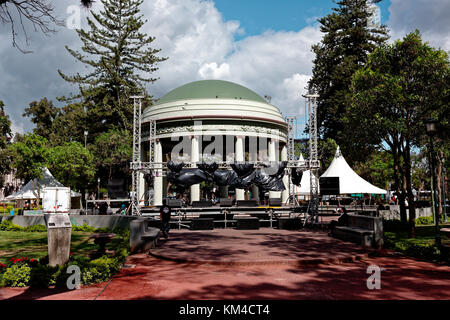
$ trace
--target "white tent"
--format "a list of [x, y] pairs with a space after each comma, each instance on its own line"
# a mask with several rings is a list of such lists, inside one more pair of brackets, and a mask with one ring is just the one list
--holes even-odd
[[341, 153], [339, 146], [338, 147], [335, 156], [332, 162], [329, 167], [326, 171], [321, 177], [339, 177], [340, 190], [340, 194], [358, 194], [362, 193], [373, 194], [385, 194], [388, 192], [385, 190], [377, 187], [371, 184], [359, 176], [353, 171], [344, 158]]
[[[307, 171], [303, 171], [302, 177], [301, 179], [300, 186], [298, 186], [291, 184], [291, 186], [293, 189], [294, 194], [297, 196], [309, 196], [310, 194], [310, 175], [311, 171], [309, 170], [305, 170]], [[304, 161], [302, 154], [300, 154], [299, 161]], [[313, 179], [317, 180], [316, 181], [317, 186], [318, 184], [318, 179], [314, 177]]]
[[[15, 193], [7, 197], [6, 200], [13, 200], [32, 199], [36, 199], [35, 192], [37, 195], [37, 184], [35, 183], [33, 188], [33, 181], [29, 181], [22, 189]], [[44, 168], [42, 173], [42, 177], [39, 181], [39, 185], [41, 190], [40, 197], [42, 199], [43, 194], [42, 190], [46, 187], [64, 187], [64, 185], [57, 180], [50, 172], [48, 168]], [[73, 191], [71, 191], [71, 198], [81, 197], [81, 194]], [[36, 182], [36, 179], [33, 180]]]

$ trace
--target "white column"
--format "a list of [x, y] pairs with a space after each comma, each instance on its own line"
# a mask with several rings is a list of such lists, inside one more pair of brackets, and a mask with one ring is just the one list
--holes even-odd
[[[153, 205], [156, 206], [160, 206], [162, 205], [163, 195], [163, 183], [162, 170], [155, 170], [154, 185], [154, 198]], [[162, 148], [161, 143], [159, 140], [155, 141], [155, 162], [162, 162]], [[163, 165], [159, 165], [156, 167], [161, 168], [162, 166]]]
[[[282, 180], [285, 187], [285, 188], [284, 192], [283, 190], [281, 195], [282, 201], [282, 205], [284, 205], [288, 199], [289, 197], [289, 176], [285, 174]], [[283, 145], [281, 152], [281, 161], [287, 161], [288, 159], [287, 150], [287, 146], [285, 145]]]
[[[250, 143], [249, 148], [249, 161], [257, 161], [258, 159], [257, 155], [258, 155], [257, 149], [258, 145], [257, 138], [255, 137], [250, 137], [249, 142]], [[259, 188], [257, 185], [253, 184], [251, 187], [252, 192], [253, 196], [253, 200], [256, 200], [258, 203], [259, 201]]]
[[[235, 160], [238, 162], [243, 162], [244, 160], [244, 140], [243, 142], [244, 137], [242, 136], [238, 136], [236, 137], [235, 148]], [[236, 189], [236, 200], [245, 200], [245, 190], [243, 189]]]
[[[276, 148], [276, 144], [274, 139], [270, 139], [268, 146], [268, 153], [269, 161], [273, 162], [278, 161], [277, 157]], [[277, 191], [269, 191], [269, 198], [280, 198], [281, 196], [281, 192]]]
[[[199, 160], [199, 137], [197, 136], [192, 136], [191, 139], [191, 162], [197, 163]], [[190, 188], [190, 195], [191, 205], [193, 201], [199, 201], [200, 199], [200, 184], [195, 184], [197, 185], [192, 185]]]

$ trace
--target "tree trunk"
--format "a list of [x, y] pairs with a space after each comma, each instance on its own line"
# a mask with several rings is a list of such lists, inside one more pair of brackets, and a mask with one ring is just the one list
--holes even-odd
[[401, 153], [400, 146], [398, 146], [398, 151], [397, 149], [398, 155], [398, 166], [400, 175], [400, 179], [399, 179], [401, 183], [399, 186], [399, 196], [400, 216], [401, 220], [403, 223], [407, 223], [407, 218], [405, 202], [406, 188], [407, 182], [406, 184], [406, 179], [404, 169], [404, 164], [400, 164], [400, 157]]
[[407, 141], [404, 153], [404, 168], [405, 166], [404, 172], [408, 199], [409, 215], [409, 235], [411, 238], [415, 238], [415, 205], [414, 196], [412, 191], [411, 170], [411, 162], [410, 147], [410, 143], [411, 142]]
[[443, 215], [443, 211], [442, 186], [442, 180], [443, 160], [444, 156], [442, 150], [437, 152], [436, 153], [437, 163], [435, 175], [436, 179], [436, 189], [437, 197], [436, 199], [437, 203], [437, 207], [439, 216]]
[[[402, 196], [400, 180], [401, 172], [399, 164], [399, 155], [396, 149], [393, 149], [392, 152], [394, 163], [394, 176], [395, 190], [397, 194], [398, 203], [400, 204], [400, 218], [402, 222], [406, 222], [406, 211], [404, 207], [404, 197]], [[403, 207], [403, 212], [402, 210]]]

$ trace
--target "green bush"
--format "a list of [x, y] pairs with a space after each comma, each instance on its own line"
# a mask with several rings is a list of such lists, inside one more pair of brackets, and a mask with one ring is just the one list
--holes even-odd
[[31, 278], [30, 282], [30, 286], [37, 287], [48, 288], [46, 287], [52, 286], [56, 284], [56, 279], [58, 274], [59, 268], [58, 266], [54, 267], [47, 265], [38, 264], [31, 269], [30, 279]]
[[25, 264], [20, 266], [18, 265], [13, 265], [7, 269], [5, 273], [3, 275], [3, 282], [5, 286], [14, 287], [23, 287], [28, 286], [31, 276], [31, 267]]
[[31, 226], [28, 227], [24, 228], [23, 227], [23, 231], [28, 232], [47, 232], [47, 230], [46, 226], [42, 225], [35, 225]]
[[94, 233], [96, 229], [95, 228], [84, 223], [82, 226], [72, 226], [72, 231], [89, 232]]
[[0, 231], [22, 231], [23, 229], [23, 228], [17, 225], [13, 224], [11, 220], [3, 220], [0, 224]]
[[435, 223], [433, 217], [429, 216], [431, 217], [419, 217], [415, 219], [415, 225], [427, 225]]

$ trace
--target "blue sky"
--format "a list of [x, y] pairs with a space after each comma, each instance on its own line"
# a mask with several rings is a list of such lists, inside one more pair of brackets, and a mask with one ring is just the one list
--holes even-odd
[[[275, 31], [297, 31], [311, 23], [312, 18], [317, 17], [322, 17], [332, 12], [332, 8], [338, 6], [331, 0], [280, 0], [276, 1], [272, 0], [268, 1], [254, 0], [214, 0], [215, 5], [223, 16], [225, 20], [236, 20], [240, 22], [241, 27], [245, 29], [245, 34], [236, 36], [236, 40], [247, 36], [258, 35], [269, 29]], [[384, 0], [376, 5], [380, 6], [382, 23], [386, 23], [389, 18], [389, 12], [390, 0]]]
[[[141, 30], [156, 38], [151, 47], [161, 49], [161, 56], [170, 58], [159, 65], [159, 70], [152, 75], [159, 80], [147, 86], [148, 93], [158, 98], [177, 87], [192, 81], [207, 79], [218, 79], [232, 81], [245, 86], [262, 96], [267, 95], [272, 97], [271, 103], [278, 107], [285, 116], [297, 116], [299, 120], [304, 118], [304, 102], [302, 96], [312, 72], [314, 55], [311, 51], [311, 46], [321, 41], [322, 35], [316, 20], [330, 13], [337, 4], [331, 0], [147, 0], [142, 3], [141, 12], [148, 21]], [[0, 98], [5, 104], [5, 112], [11, 116], [14, 132], [29, 132], [34, 126], [29, 119], [21, 116], [31, 101], [38, 101], [45, 97], [60, 106], [55, 97], [76, 93], [78, 88], [67, 83], [57, 73], [58, 68], [70, 75], [87, 72], [86, 68], [67, 53], [64, 46], [79, 50], [81, 42], [74, 28], [60, 28], [57, 33], [47, 37], [38, 32], [30, 32], [30, 46], [25, 48], [34, 52], [25, 56], [12, 47], [10, 25], [0, 25]], [[381, 8], [381, 20], [390, 29], [391, 42], [418, 28], [422, 33], [423, 39], [430, 42], [432, 46], [450, 50], [450, 0], [384, 0], [377, 5]], [[70, 19], [70, 7], [79, 5], [79, 0], [52, 0], [58, 16], [67, 23]], [[86, 17], [91, 13], [81, 9], [81, 28], [87, 28]], [[92, 7], [97, 12], [102, 8], [99, 0]]]

